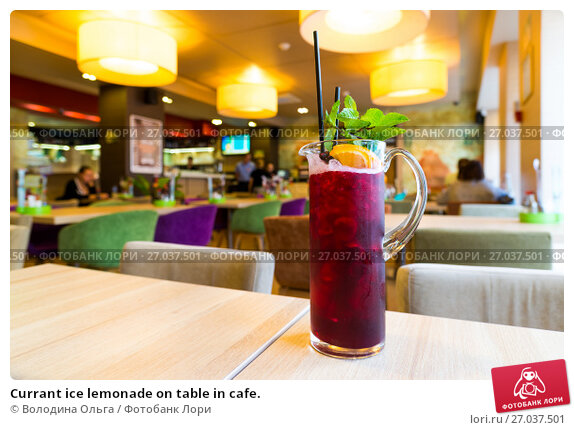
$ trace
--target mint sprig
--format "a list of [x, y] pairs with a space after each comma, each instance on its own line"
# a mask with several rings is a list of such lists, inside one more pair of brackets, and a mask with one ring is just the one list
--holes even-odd
[[339, 138], [356, 139], [366, 139], [379, 140], [383, 141], [389, 139], [405, 132], [406, 130], [396, 126], [410, 119], [402, 114], [391, 112], [385, 115], [380, 109], [374, 108], [370, 108], [362, 115], [358, 112], [356, 103], [350, 95], [347, 95], [344, 100], [344, 108], [340, 110], [341, 101], [336, 101], [333, 105], [330, 111], [327, 111], [325, 117], [325, 147], [327, 151], [331, 151], [336, 132], [338, 131]]

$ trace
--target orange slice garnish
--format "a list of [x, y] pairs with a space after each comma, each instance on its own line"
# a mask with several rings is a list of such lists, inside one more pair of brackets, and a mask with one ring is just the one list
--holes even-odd
[[371, 151], [361, 146], [350, 144], [339, 144], [334, 146], [330, 152], [330, 155], [344, 165], [355, 168], [376, 168], [380, 166], [380, 161], [376, 155]]

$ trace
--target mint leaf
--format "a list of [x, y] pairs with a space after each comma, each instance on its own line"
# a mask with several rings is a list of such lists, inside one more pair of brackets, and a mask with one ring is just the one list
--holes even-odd
[[348, 119], [359, 119], [359, 112], [350, 108], [345, 108], [341, 110], [337, 116], [337, 117], [340, 121], [344, 121]]
[[369, 122], [359, 119], [351, 118], [347, 118], [349, 119], [340, 119], [341, 122], [343, 122], [346, 129], [355, 130], [361, 129], [365, 127], [369, 126]]
[[357, 137], [355, 136], [348, 130], [343, 128], [343, 129], [340, 130], [340, 137], [347, 138], [353, 138]]
[[380, 126], [369, 130], [369, 134], [370, 134], [369, 138], [383, 141], [389, 139], [405, 132], [406, 130], [401, 128], [395, 127], [390, 127]]
[[330, 128], [326, 130], [324, 134], [324, 140], [327, 141], [332, 141], [334, 138], [336, 130], [335, 128]]
[[330, 115], [328, 111], [325, 111], [324, 126], [327, 127], [331, 126], [332, 127], [336, 127], [336, 123], [335, 120], [332, 120]]
[[391, 112], [384, 116], [384, 117], [381, 123], [377, 124], [377, 125], [390, 127], [404, 122], [409, 121], [409, 118], [402, 114]]
[[331, 140], [326, 140], [324, 141], [324, 145], [325, 151], [330, 152], [332, 150], [333, 146], [333, 141], [331, 137]]
[[356, 103], [353, 98], [349, 95], [347, 95], [344, 100], [344, 104], [345, 108], [347, 108], [357, 111], [357, 107]]
[[360, 139], [366, 139], [379, 140], [383, 141], [389, 139], [405, 132], [404, 129], [395, 126], [409, 120], [405, 115], [393, 112], [386, 115], [379, 109], [375, 108], [370, 108], [362, 115], [358, 112], [356, 103], [352, 97], [348, 95], [344, 99], [343, 104], [344, 108], [340, 111], [341, 105], [341, 101], [336, 101], [333, 105], [330, 111], [325, 111], [325, 145], [327, 150], [331, 149], [333, 144], [332, 140], [338, 132], [338, 138], [344, 138], [353, 139], [357, 145], [365, 146]]
[[344, 124], [344, 129], [359, 129], [368, 126], [370, 122], [359, 119], [359, 112], [350, 108], [344, 108], [338, 115], [339, 121]]
[[383, 125], [382, 122], [385, 116], [381, 110], [376, 108], [371, 108], [367, 110], [367, 111], [361, 118], [362, 120], [370, 122], [370, 126], [376, 126]]
[[340, 100], [337, 100], [333, 105], [330, 112], [329, 117], [331, 121], [331, 122], [334, 126], [336, 123], [337, 116], [339, 111], [340, 104]]

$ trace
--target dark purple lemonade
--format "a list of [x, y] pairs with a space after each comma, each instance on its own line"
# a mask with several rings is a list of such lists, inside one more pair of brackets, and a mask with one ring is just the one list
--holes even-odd
[[[310, 175], [310, 246], [312, 254], [311, 269], [311, 331], [315, 339], [314, 346], [321, 342], [345, 349], [360, 349], [377, 347], [376, 351], [357, 352], [357, 357], [370, 355], [379, 351], [385, 341], [385, 266], [383, 257], [382, 240], [384, 233], [384, 175], [382, 171], [365, 173], [354, 171], [329, 170]], [[327, 348], [321, 352], [332, 353], [334, 348]]]

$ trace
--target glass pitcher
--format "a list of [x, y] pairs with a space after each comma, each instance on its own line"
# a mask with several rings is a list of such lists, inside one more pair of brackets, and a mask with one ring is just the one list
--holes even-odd
[[[400, 148], [394, 148], [385, 153], [385, 142], [360, 139], [360, 144], [373, 152], [380, 161], [375, 168], [358, 169], [343, 165], [337, 160], [323, 161], [320, 156], [321, 146], [320, 142], [311, 143], [300, 149], [299, 154], [307, 157], [309, 165], [310, 225], [310, 251], [311, 345], [320, 353], [339, 358], [362, 358], [377, 354], [382, 350], [385, 340], [385, 261], [402, 249], [414, 233], [424, 212], [427, 199], [427, 184], [422, 168], [412, 154]], [[384, 234], [385, 192], [384, 173], [388, 170], [391, 160], [397, 156], [402, 157], [412, 169], [416, 178], [417, 195], [409, 214], [401, 224]], [[333, 144], [356, 143], [356, 141], [340, 140]]]

